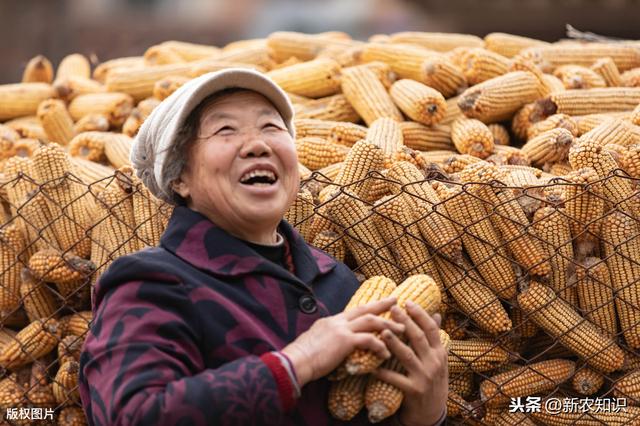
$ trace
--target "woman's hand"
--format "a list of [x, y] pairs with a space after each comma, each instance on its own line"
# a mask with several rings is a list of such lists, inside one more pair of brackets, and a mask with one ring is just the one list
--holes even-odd
[[448, 376], [447, 353], [441, 343], [439, 336], [439, 329], [440, 315], [436, 314], [435, 319], [414, 303], [408, 301], [406, 305], [407, 312], [396, 306], [391, 309], [393, 319], [405, 325], [405, 335], [408, 339], [409, 345], [402, 342], [397, 336], [392, 333], [382, 332], [382, 338], [393, 355], [395, 355], [406, 370], [406, 375], [384, 369], [380, 369], [375, 373], [378, 378], [395, 386], [404, 392], [404, 401], [399, 413], [399, 421], [406, 426], [430, 426], [437, 422], [445, 410], [448, 393]]
[[356, 349], [370, 350], [379, 356], [386, 359], [391, 355], [384, 342], [373, 333], [388, 330], [392, 334], [397, 333], [402, 334], [405, 330], [405, 325], [381, 318], [379, 314], [389, 310], [396, 302], [395, 298], [387, 298], [382, 300], [369, 303], [336, 315], [319, 319], [309, 329], [288, 345], [281, 350], [291, 360], [301, 387], [310, 382], [326, 375], [335, 369], [350, 354]]

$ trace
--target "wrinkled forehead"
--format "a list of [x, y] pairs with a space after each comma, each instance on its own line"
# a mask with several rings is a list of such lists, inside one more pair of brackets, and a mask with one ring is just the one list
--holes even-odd
[[281, 119], [279, 112], [270, 100], [261, 94], [250, 90], [241, 89], [230, 93], [225, 93], [218, 95], [213, 95], [209, 101], [208, 100], [204, 106], [201, 118], [201, 125], [204, 126], [209, 123], [222, 119], [233, 118], [260, 118], [264, 116], [277, 118]]

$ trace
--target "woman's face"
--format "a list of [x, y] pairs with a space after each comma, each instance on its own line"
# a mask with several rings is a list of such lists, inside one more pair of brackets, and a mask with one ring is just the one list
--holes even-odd
[[219, 98], [205, 108], [202, 114], [198, 136], [188, 155], [187, 165], [174, 189], [184, 198], [188, 200], [189, 207], [205, 215], [217, 224], [233, 234], [250, 241], [257, 241], [261, 239], [258, 234], [273, 234], [279, 222], [297, 194], [299, 181], [295, 144], [276, 108], [263, 95], [250, 91], [240, 91]]

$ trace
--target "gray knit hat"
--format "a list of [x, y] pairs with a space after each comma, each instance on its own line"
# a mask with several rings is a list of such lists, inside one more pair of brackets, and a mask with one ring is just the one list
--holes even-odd
[[287, 95], [276, 83], [262, 73], [250, 69], [238, 68], [232, 68], [205, 74], [184, 84], [156, 107], [142, 125], [133, 143], [130, 158], [131, 163], [136, 173], [152, 194], [170, 203], [172, 191], [168, 182], [162, 182], [162, 171], [167, 153], [188, 116], [200, 102], [210, 95], [225, 89], [234, 88], [248, 89], [261, 94], [271, 101], [280, 114], [291, 136], [295, 139], [295, 129], [293, 123], [293, 108]]

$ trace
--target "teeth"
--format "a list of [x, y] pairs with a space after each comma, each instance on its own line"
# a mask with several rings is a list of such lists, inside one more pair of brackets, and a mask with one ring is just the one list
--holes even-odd
[[254, 170], [252, 171], [244, 174], [241, 178], [240, 182], [245, 182], [254, 177], [255, 177], [261, 176], [269, 178], [272, 182], [276, 180], [276, 176], [275, 175], [272, 171], [266, 170]]

